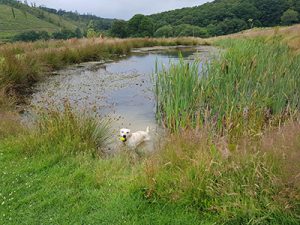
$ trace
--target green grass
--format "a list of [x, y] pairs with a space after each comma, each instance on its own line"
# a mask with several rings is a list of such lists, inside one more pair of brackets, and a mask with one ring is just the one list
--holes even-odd
[[187, 222], [196, 223], [199, 219], [197, 212], [182, 210], [181, 207], [150, 204], [138, 196], [133, 195], [128, 192], [133, 178], [132, 174], [134, 171], [129, 161], [124, 157], [118, 157], [113, 159], [107, 160], [98, 159], [94, 160], [86, 156], [80, 155], [63, 157], [57, 153], [41, 154], [30, 157], [18, 153], [18, 147], [14, 147], [10, 144], [6, 146], [2, 144], [0, 148], [1, 167], [1, 184], [0, 207], [1, 211], [0, 224], [7, 224], [86, 224], [187, 224]]
[[172, 131], [177, 131], [181, 128], [193, 128], [197, 126], [204, 127], [211, 126], [218, 134], [228, 135], [233, 139], [244, 135], [257, 136], [267, 127], [281, 125], [285, 120], [295, 116], [299, 112], [300, 80], [299, 74], [300, 66], [300, 56], [293, 53], [289, 48], [274, 38], [268, 42], [262, 39], [226, 40], [220, 41], [216, 44], [227, 48], [221, 55], [221, 59], [213, 60], [199, 76], [197, 68], [198, 62], [190, 63], [182, 61], [176, 65], [172, 65], [169, 70], [164, 69], [158, 73], [155, 92], [158, 100], [157, 117], [167, 127]]
[[40, 19], [28, 13], [24, 13], [18, 9], [14, 8], [15, 16], [14, 18], [12, 12], [12, 8], [6, 5], [0, 4], [0, 39], [6, 39], [4, 40], [10, 39], [17, 34], [20, 33], [27, 31], [33, 30], [40, 31], [46, 31], [51, 33], [60, 29], [60, 27], [51, 23], [48, 22]]
[[[115, 40], [83, 39], [68, 41], [56, 41], [12, 44], [0, 47], [0, 91], [0, 126], [10, 128], [0, 130], [0, 224], [275, 224], [299, 224], [300, 202], [299, 170], [300, 124], [294, 120], [299, 108], [299, 57], [277, 41], [247, 40], [222, 41], [218, 44], [227, 48], [220, 58], [207, 66], [204, 76], [198, 77], [197, 63], [189, 65], [183, 62], [159, 73], [156, 85], [158, 104], [158, 115], [165, 126], [178, 133], [166, 137], [166, 142], [150, 156], [137, 156], [135, 152], [122, 151], [114, 156], [103, 154], [110, 133], [107, 121], [85, 114], [74, 112], [66, 105], [64, 110], [38, 114], [35, 123], [30, 127], [23, 127], [10, 110], [14, 107], [15, 99], [10, 97], [13, 91], [21, 92], [47, 75], [44, 71], [54, 70], [73, 63], [117, 57], [135, 47], [160, 45], [193, 44], [198, 40], [192, 39], [141, 39]], [[291, 126], [282, 123], [290, 120]], [[220, 135], [211, 136], [212, 131]], [[259, 138], [251, 138], [259, 134]], [[280, 129], [274, 129], [280, 124]]]
[[[7, 224], [114, 224], [297, 224], [299, 220], [296, 215], [299, 210], [297, 206], [297, 196], [289, 193], [298, 193], [290, 174], [283, 173], [282, 158], [273, 151], [268, 153], [258, 145], [250, 143], [245, 154], [237, 154], [227, 159], [222, 158], [214, 144], [205, 136], [194, 136], [190, 135], [172, 138], [165, 147], [150, 157], [137, 160], [133, 153], [123, 152], [115, 156], [106, 158], [96, 154], [83, 144], [91, 142], [88, 136], [80, 134], [69, 135], [70, 130], [77, 129], [77, 125], [72, 123], [59, 129], [54, 129], [58, 124], [51, 119], [47, 123], [48, 129], [42, 129], [37, 137], [38, 127], [0, 141], [0, 191], [0, 224]], [[296, 145], [285, 149], [289, 152], [300, 148], [299, 129], [292, 139]], [[73, 151], [77, 147], [82, 150]], [[81, 141], [77, 142], [80, 135]], [[59, 138], [60, 143], [55, 139]], [[73, 120], [71, 116], [68, 120]]]

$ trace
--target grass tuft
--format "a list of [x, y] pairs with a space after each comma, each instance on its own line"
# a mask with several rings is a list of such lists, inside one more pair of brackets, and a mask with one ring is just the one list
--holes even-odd
[[[282, 158], [276, 158], [273, 151], [266, 153], [265, 149], [261, 148], [259, 144], [249, 144], [246, 148], [241, 147], [233, 154], [228, 158], [223, 158], [217, 147], [206, 135], [191, 136], [190, 134], [186, 137], [175, 135], [160, 152], [153, 156], [145, 162], [144, 171], [139, 179], [137, 188], [145, 200], [154, 204], [171, 205], [178, 205], [184, 208], [189, 208], [198, 211], [203, 218], [208, 217], [212, 217], [217, 218], [216, 224], [279, 224], [283, 222], [286, 224], [297, 224], [297, 219], [296, 214], [298, 209], [297, 204], [298, 199], [295, 194], [290, 198], [281, 199], [282, 195], [288, 189], [292, 193], [297, 193], [297, 186], [290, 180], [285, 183], [282, 181], [287, 179], [280, 176], [282, 165]], [[282, 176], [286, 176], [285, 172]]]
[[111, 136], [109, 130], [109, 124], [107, 120], [85, 114], [80, 114], [75, 112], [66, 104], [63, 111], [53, 110], [45, 113], [41, 113], [35, 125], [35, 128], [30, 130], [28, 134], [23, 135], [20, 139], [22, 150], [28, 154], [48, 153], [54, 151], [64, 155], [84, 153], [85, 154], [90, 154], [94, 156], [99, 155], [106, 146]]

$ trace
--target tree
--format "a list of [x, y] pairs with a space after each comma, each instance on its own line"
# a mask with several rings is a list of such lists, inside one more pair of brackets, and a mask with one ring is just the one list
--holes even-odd
[[154, 34], [155, 37], [172, 37], [174, 35], [173, 28], [171, 25], [167, 25], [163, 26], [156, 30], [156, 32]]
[[112, 25], [111, 32], [112, 36], [118, 37], [120, 38], [124, 38], [128, 37], [128, 25], [126, 21], [122, 20], [118, 20], [114, 21]]
[[62, 29], [62, 30], [58, 32], [54, 32], [52, 35], [53, 38], [56, 39], [66, 39], [75, 38], [76, 36], [75, 32], [65, 29]]
[[134, 15], [129, 21], [128, 24], [128, 28], [130, 36], [140, 36], [139, 31], [141, 22], [144, 18], [145, 16], [141, 14], [136, 14], [138, 15]]
[[139, 33], [140, 33], [142, 37], [149, 37], [153, 36], [154, 30], [154, 24], [153, 20], [148, 17], [144, 17], [141, 21], [139, 28]]
[[290, 9], [289, 9], [285, 11], [281, 17], [281, 20], [282, 24], [286, 25], [290, 25], [298, 22], [299, 21], [298, 16], [299, 18], [299, 13], [297, 11]]
[[87, 31], [87, 38], [93, 38], [98, 36], [97, 32], [92, 28], [89, 28]]
[[50, 39], [50, 35], [45, 31], [27, 31], [22, 33], [21, 33], [15, 36], [14, 35], [13, 41], [26, 41], [24, 42], [32, 41], [41, 40], [46, 40]]
[[78, 38], [82, 38], [83, 36], [82, 31], [78, 28], [76, 28], [75, 32], [75, 36]]
[[188, 37], [186, 36], [201, 37], [208, 37], [208, 30], [206, 28], [202, 28], [200, 27], [187, 24], [180, 24], [182, 25], [175, 26], [174, 29], [174, 36], [183, 36]]

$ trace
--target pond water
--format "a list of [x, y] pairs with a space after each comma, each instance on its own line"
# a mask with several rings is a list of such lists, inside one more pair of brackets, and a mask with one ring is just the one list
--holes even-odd
[[63, 70], [57, 71], [57, 75], [50, 77], [36, 86], [35, 91], [31, 98], [30, 108], [61, 108], [66, 101], [70, 103], [71, 107], [77, 110], [94, 113], [105, 117], [109, 117], [111, 121], [111, 126], [116, 139], [120, 128], [130, 128], [132, 131], [145, 130], [149, 125], [153, 134], [160, 133], [155, 118], [155, 103], [153, 91], [152, 76], [155, 70], [155, 64], [169, 66], [171, 62], [177, 63], [180, 51], [186, 60], [200, 59], [200, 70], [202, 65], [216, 53], [216, 49], [212, 47], [204, 46], [193, 47], [193, 48], [181, 46], [182, 47], [162, 47], [146, 48], [133, 50], [130, 55], [119, 60], [105, 63], [101, 62], [94, 62], [84, 63], [69, 67]]

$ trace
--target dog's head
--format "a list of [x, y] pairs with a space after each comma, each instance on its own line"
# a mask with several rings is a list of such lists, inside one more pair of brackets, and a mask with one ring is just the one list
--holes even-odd
[[127, 140], [130, 136], [130, 129], [129, 129], [124, 128], [120, 129], [120, 140], [124, 142], [128, 141]]

